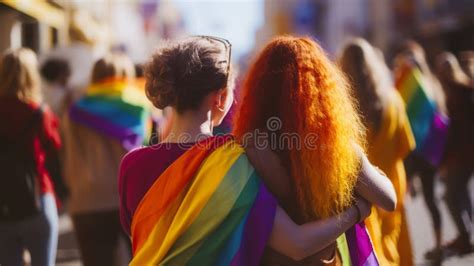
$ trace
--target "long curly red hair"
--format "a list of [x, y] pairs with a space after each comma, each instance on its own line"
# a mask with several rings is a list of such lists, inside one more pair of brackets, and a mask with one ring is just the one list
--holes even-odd
[[[353, 190], [356, 182], [360, 161], [353, 145], [358, 144], [363, 146], [365, 130], [360, 120], [348, 83], [340, 70], [333, 64], [319, 45], [310, 38], [284, 36], [273, 39], [257, 57], [250, 69], [243, 86], [240, 104], [234, 122], [234, 135], [241, 140], [246, 134], [259, 130], [268, 132], [267, 120], [277, 118], [281, 120], [281, 128], [275, 132], [278, 140], [284, 134], [297, 134], [302, 141], [301, 148], [281, 148], [275, 150], [288, 169], [295, 189], [299, 212], [303, 219], [308, 220], [327, 217], [339, 213], [352, 203]], [[312, 144], [309, 148], [306, 138], [311, 135]]]

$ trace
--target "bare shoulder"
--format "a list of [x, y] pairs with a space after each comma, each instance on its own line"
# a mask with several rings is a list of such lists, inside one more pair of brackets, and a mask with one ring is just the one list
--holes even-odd
[[282, 204], [289, 203], [292, 198], [291, 195], [291, 181], [288, 173], [277, 153], [269, 148], [261, 148], [253, 146], [248, 146], [244, 148], [250, 162], [254, 167], [269, 190]]
[[[251, 161], [254, 166], [255, 167], [259, 166], [259, 167], [267, 165], [275, 165], [273, 166], [281, 165], [281, 161], [278, 156], [274, 151], [269, 148], [260, 148], [253, 146], [247, 146], [249, 147], [245, 147], [245, 150], [247, 155]], [[254, 163], [255, 160], [255, 165]]]

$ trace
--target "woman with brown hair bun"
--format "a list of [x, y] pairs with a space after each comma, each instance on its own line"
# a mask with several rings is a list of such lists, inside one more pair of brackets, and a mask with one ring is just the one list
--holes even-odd
[[386, 173], [395, 188], [398, 200], [396, 210], [389, 214], [378, 208], [374, 208], [366, 223], [374, 244], [377, 256], [382, 265], [412, 265], [413, 263], [410, 240], [408, 233], [404, 204], [404, 200], [407, 189], [405, 171], [403, 160], [415, 147], [415, 143], [402, 98], [395, 88], [388, 68], [372, 46], [366, 41], [362, 39], [354, 39], [345, 46], [338, 60], [342, 69], [348, 76], [357, 99], [363, 117], [363, 121], [368, 129], [368, 159]]

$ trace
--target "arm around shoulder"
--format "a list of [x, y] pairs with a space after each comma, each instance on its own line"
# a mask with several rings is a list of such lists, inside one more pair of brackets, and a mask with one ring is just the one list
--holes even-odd
[[363, 199], [359, 199], [357, 206], [352, 206], [339, 215], [300, 225], [295, 224], [291, 218], [286, 214], [284, 210], [278, 207], [276, 213], [273, 228], [268, 245], [277, 251], [290, 257], [294, 260], [299, 261], [316, 253], [319, 252], [335, 242], [338, 237], [359, 221], [365, 219], [370, 213], [371, 205]]
[[395, 190], [393, 185], [387, 176], [379, 169], [372, 165], [364, 153], [360, 149], [361, 159], [361, 167], [356, 187], [356, 191], [359, 195], [363, 197], [375, 205], [387, 211], [394, 211], [396, 207], [397, 203], [397, 198]]

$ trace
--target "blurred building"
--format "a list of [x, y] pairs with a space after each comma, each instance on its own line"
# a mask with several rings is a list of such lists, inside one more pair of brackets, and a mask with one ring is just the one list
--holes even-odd
[[[373, 37], [371, 39], [380, 47], [385, 48], [390, 41], [391, 35], [385, 30], [391, 27], [390, 1], [380, 0], [265, 0], [265, 24], [257, 35], [257, 43], [264, 43], [272, 36], [282, 34], [290, 34], [309, 35], [315, 37], [330, 54], [334, 55], [346, 39], [355, 36]], [[371, 27], [371, 25], [379, 25], [376, 27]]]
[[[335, 55], [346, 39], [355, 36], [364, 37], [380, 49], [390, 58], [402, 41], [408, 38], [418, 39], [426, 48], [429, 54], [435, 54], [444, 49], [456, 52], [474, 48], [474, 0], [286, 0], [262, 0], [264, 4], [264, 23], [255, 36], [257, 48], [266, 42], [273, 36], [281, 34], [297, 34], [314, 36], [331, 55]], [[123, 51], [129, 54], [135, 62], [143, 62], [161, 40], [179, 36], [185, 32], [184, 20], [177, 3], [181, 0], [110, 0], [94, 1], [72, 0], [5, 0], [0, 2], [0, 52], [10, 47], [26, 46], [42, 54], [55, 47], [69, 45], [69, 27], [73, 13], [79, 11], [88, 15], [91, 19], [84, 19], [83, 27], [96, 39], [97, 49], [105, 52], [111, 49]], [[237, 32], [242, 28], [227, 21], [232, 32]], [[207, 1], [198, 4], [204, 7], [213, 3]], [[221, 23], [216, 23], [216, 27], [226, 28]], [[237, 16], [246, 16], [240, 10]], [[193, 20], [198, 25], [199, 16]], [[235, 3], [225, 3], [230, 6]]]
[[147, 59], [150, 53], [160, 40], [176, 36], [183, 31], [180, 15], [172, 0], [129, 0], [117, 1], [111, 0], [93, 1], [71, 0], [5, 0], [0, 2], [0, 52], [8, 48], [29, 47], [40, 55], [45, 54], [55, 47], [68, 46], [71, 40], [70, 29], [72, 24], [77, 28], [81, 28], [88, 40], [93, 40], [95, 47], [99, 54], [112, 50], [118, 50], [128, 53], [136, 63], [140, 63]]
[[65, 9], [61, 5], [51, 1], [41, 1], [37, 0], [25, 1], [8, 0], [0, 2], [0, 52], [8, 48], [28, 47], [37, 52], [45, 51], [57, 45], [65, 43], [67, 39], [67, 31], [66, 14]]
[[315, 37], [330, 54], [334, 55], [343, 44], [346, 39], [355, 36], [360, 36], [365, 38], [383, 51], [390, 57], [402, 41], [408, 38], [418, 39], [427, 49], [429, 53], [435, 53], [443, 49], [455, 51], [474, 49], [474, 1], [470, 0], [362, 0], [265, 0], [265, 24], [257, 34], [257, 42], [260, 46], [273, 36], [281, 34], [292, 34], [309, 35]]
[[[433, 55], [437, 54], [444, 50], [448, 50], [456, 53], [466, 50], [474, 50], [474, 1], [470, 0], [424, 0], [412, 1], [404, 0], [396, 6], [397, 14], [395, 21], [397, 28], [401, 30], [406, 36], [414, 38], [421, 42], [427, 51], [428, 55]], [[408, 25], [405, 21], [410, 21], [414, 24]], [[432, 60], [434, 56], [427, 57]]]

